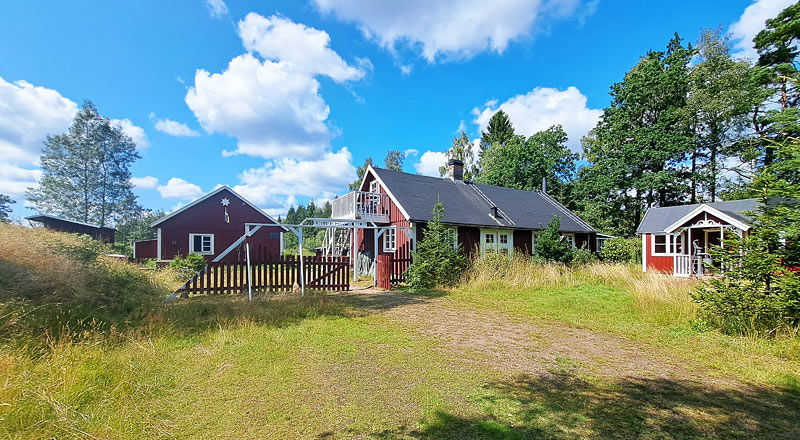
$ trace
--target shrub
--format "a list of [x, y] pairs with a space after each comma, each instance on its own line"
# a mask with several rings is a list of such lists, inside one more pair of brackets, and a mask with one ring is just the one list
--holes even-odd
[[190, 253], [185, 257], [178, 255], [170, 263], [169, 267], [175, 270], [182, 278], [189, 278], [204, 268], [207, 264], [203, 256], [196, 253]]
[[604, 261], [615, 263], [641, 263], [641, 239], [635, 238], [616, 237], [605, 240], [602, 251], [600, 253], [600, 258]]
[[536, 239], [535, 248], [535, 252], [538, 257], [545, 262], [568, 263], [573, 259], [573, 250], [569, 243], [564, 239], [559, 232], [560, 226], [560, 218], [555, 215], [545, 229], [541, 231]]
[[454, 232], [450, 229], [444, 227], [441, 223], [444, 213], [443, 205], [440, 201], [433, 207], [433, 220], [428, 223], [423, 238], [417, 245], [417, 250], [413, 256], [413, 262], [408, 270], [407, 279], [412, 291], [428, 290], [441, 286], [452, 286], [459, 278], [465, 266], [465, 259], [461, 253], [459, 247], [454, 248], [453, 243], [455, 239]]
[[582, 265], [594, 263], [598, 261], [597, 255], [592, 251], [588, 249], [582, 248], [580, 249], [574, 249], [572, 252], [572, 259], [571, 264]]

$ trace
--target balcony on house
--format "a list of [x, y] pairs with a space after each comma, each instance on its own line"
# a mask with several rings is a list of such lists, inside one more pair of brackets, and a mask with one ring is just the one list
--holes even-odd
[[337, 198], [332, 201], [332, 218], [337, 219], [344, 219], [369, 221], [377, 223], [387, 223], [390, 221], [389, 212], [389, 199], [387, 195], [374, 192], [355, 191]]

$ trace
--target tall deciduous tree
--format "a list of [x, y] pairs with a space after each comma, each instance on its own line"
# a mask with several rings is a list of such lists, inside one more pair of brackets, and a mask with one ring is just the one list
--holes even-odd
[[404, 156], [402, 152], [397, 150], [388, 150], [384, 161], [386, 169], [398, 171], [402, 171], [403, 169]]
[[77, 114], [72, 125], [66, 133], [55, 136], [47, 136], [40, 160], [43, 174], [38, 187], [27, 191], [27, 198], [41, 212], [52, 213], [71, 219], [106, 226], [125, 214], [137, 209], [136, 198], [132, 191], [130, 167], [139, 156], [134, 141], [122, 131], [121, 127], [114, 126], [108, 118], [102, 116], [91, 102], [87, 101]]
[[689, 62], [695, 51], [690, 47], [684, 47], [677, 33], [664, 51], [649, 51], [625, 76], [622, 82], [614, 84], [611, 91], [612, 103], [605, 109], [600, 121], [583, 142], [585, 158], [591, 163], [582, 169], [576, 191], [575, 200], [583, 205], [581, 209], [589, 222], [617, 224], [613, 232], [626, 235], [632, 234], [640, 220], [644, 207], [665, 206], [684, 202], [689, 189], [684, 161], [687, 155], [694, 147], [694, 140], [685, 116], [685, 109], [689, 88]]
[[12, 210], [10, 205], [16, 203], [15, 201], [10, 198], [10, 196], [4, 194], [0, 194], [0, 223], [10, 223], [11, 219], [10, 214]]
[[[478, 170], [473, 149], [473, 144], [463, 130], [459, 136], [453, 138], [452, 145], [450, 149], [446, 151], [446, 156], [448, 161], [452, 159], [461, 160], [464, 165], [464, 180], [471, 181], [478, 175]], [[448, 172], [447, 162], [439, 168], [440, 176], [446, 176]]]
[[369, 166], [373, 166], [373, 160], [371, 157], [367, 157], [362, 165], [357, 168], [357, 178], [354, 182], [349, 185], [349, 189], [352, 191], [357, 191], [360, 186], [364, 176]]
[[695, 146], [691, 154], [691, 202], [696, 203], [699, 194], [706, 196], [712, 202], [716, 201], [720, 177], [726, 157], [737, 155], [738, 147], [751, 138], [750, 127], [750, 115], [766, 98], [765, 89], [753, 81], [753, 69], [747, 60], [734, 60], [731, 55], [730, 43], [727, 38], [723, 37], [719, 29], [703, 31], [697, 45], [697, 50], [699, 61], [690, 71], [690, 89], [687, 104], [687, 115], [695, 137]]
[[503, 144], [494, 144], [485, 154], [481, 171], [477, 181], [482, 183], [525, 190], [534, 190], [541, 189], [543, 178], [547, 180], [548, 192], [556, 196], [563, 204], [567, 202], [570, 184], [575, 179], [576, 167], [575, 161], [580, 157], [567, 148], [568, 137], [559, 124], [544, 131], [538, 132], [526, 139], [523, 135], [515, 135]]

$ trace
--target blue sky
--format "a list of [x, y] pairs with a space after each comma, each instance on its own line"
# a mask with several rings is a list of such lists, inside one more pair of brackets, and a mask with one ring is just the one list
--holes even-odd
[[84, 98], [92, 100], [101, 113], [113, 119], [137, 141], [142, 158], [133, 166], [137, 194], [144, 208], [172, 210], [221, 184], [229, 185], [272, 214], [281, 214], [293, 203], [328, 199], [345, 192], [358, 166], [370, 155], [380, 164], [388, 149], [408, 151], [404, 170], [431, 175], [443, 160], [442, 154], [461, 127], [473, 140], [497, 108], [506, 109], [519, 133], [528, 135], [556, 123], [564, 124], [574, 150], [609, 101], [608, 89], [649, 50], [662, 50], [674, 32], [693, 42], [702, 28], [721, 26], [730, 35], [739, 57], [753, 56], [750, 41], [765, 21], [792, 2], [785, 0], [739, 0], [653, 2], [594, 0], [437, 1], [410, 0], [393, 4], [363, 0], [256, 1], [210, 0], [115, 2], [74, 1], [4, 2], [0, 16], [0, 151], [0, 191], [16, 198], [15, 218], [32, 212], [24, 206], [24, 188], [36, 184], [38, 153], [45, 135], [64, 132]]

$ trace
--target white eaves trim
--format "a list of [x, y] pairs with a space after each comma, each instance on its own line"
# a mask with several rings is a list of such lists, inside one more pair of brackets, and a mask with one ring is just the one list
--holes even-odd
[[223, 185], [213, 191], [198, 199], [160, 219], [150, 224], [150, 227], [154, 227], [169, 219], [174, 217], [183, 212], [205, 200], [224, 190], [227, 190], [259, 213], [267, 218], [285, 231], [289, 231], [283, 226], [279, 224], [275, 219], [243, 197], [226, 185]]
[[721, 211], [706, 204], [702, 204], [676, 222], [667, 228], [666, 228], [664, 232], [671, 233], [682, 225], [687, 221], [701, 213], [705, 212], [727, 222], [731, 225], [736, 227], [743, 231], [749, 230], [750, 226], [726, 214]]
[[[373, 167], [369, 164], [367, 172], [372, 173], [387, 193], [395, 205], [405, 217], [406, 221], [410, 221], [410, 216], [405, 210], [396, 198], [392, 193], [388, 187], [381, 179], [378, 173], [374, 172]], [[361, 186], [358, 188], [362, 188], [367, 175], [366, 172], [362, 180]]]

